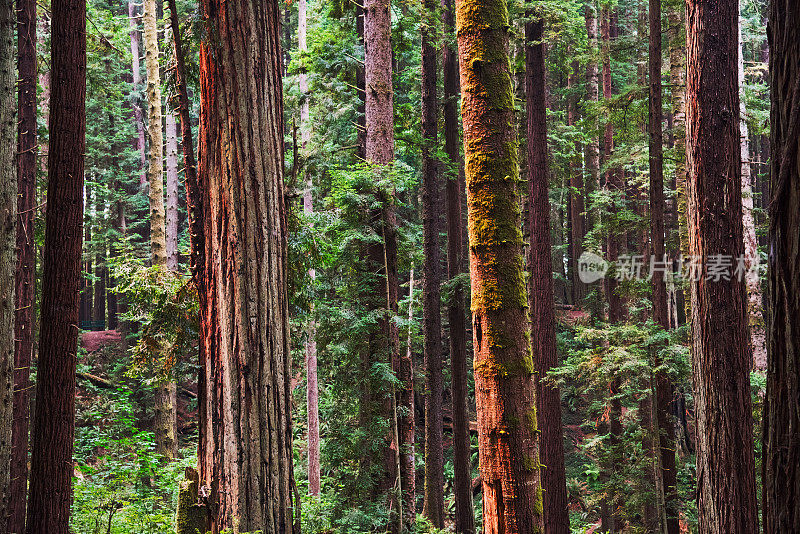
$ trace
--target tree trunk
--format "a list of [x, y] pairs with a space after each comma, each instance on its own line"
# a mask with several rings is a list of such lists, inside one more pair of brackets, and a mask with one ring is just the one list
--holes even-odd
[[769, 245], [770, 249], [769, 302], [772, 315], [769, 327], [767, 386], [764, 408], [763, 507], [764, 533], [771, 534], [800, 531], [800, 280], [797, 260], [800, 249], [800, 115], [800, 4], [788, 2], [771, 2], [769, 10], [770, 67], [772, 98], [770, 127], [772, 201], [770, 205]]
[[[159, 66], [159, 50], [156, 20], [156, 7], [155, 0], [144, 0], [144, 11], [143, 15], [144, 33], [145, 63], [147, 74], [149, 158], [148, 175], [149, 186], [151, 262], [153, 266], [167, 267], [167, 248], [164, 197], [162, 111]], [[156, 386], [154, 427], [156, 446], [156, 452], [171, 460], [176, 455], [175, 392], [174, 382], [170, 380]]]
[[[661, 0], [649, 0], [649, 164], [650, 186], [650, 228], [651, 254], [662, 268], [651, 270], [653, 321], [666, 330], [670, 327], [665, 279], [665, 272], [672, 269], [666, 258], [664, 218], [663, 151], [663, 132], [662, 61]], [[663, 494], [666, 520], [665, 528], [666, 534], [679, 534], [677, 483], [674, 438], [674, 422], [672, 418], [672, 384], [664, 371], [655, 373], [655, 420], [659, 446], [661, 476], [655, 479], [664, 486], [656, 489], [658, 495]], [[656, 352], [655, 366], [658, 370], [664, 364]]]
[[[571, 291], [572, 303], [576, 306], [580, 306], [585, 298], [585, 286], [580, 280], [578, 274], [578, 261], [584, 250], [583, 242], [585, 235], [584, 211], [585, 213], [583, 171], [581, 155], [582, 151], [580, 143], [576, 141], [574, 154], [571, 159], [569, 175], [570, 191], [569, 212], [571, 253], [569, 258]], [[568, 125], [576, 127], [578, 119], [578, 95], [570, 95], [568, 102]], [[572, 65], [572, 69], [568, 77], [568, 86], [573, 92], [579, 84], [578, 62], [574, 61]]]
[[766, 337], [762, 312], [763, 300], [760, 277], [760, 272], [758, 265], [760, 261], [753, 209], [753, 194], [749, 131], [746, 119], [746, 103], [744, 99], [745, 84], [742, 33], [742, 18], [739, 16], [738, 31], [738, 48], [739, 52], [738, 71], [740, 110], [741, 179], [743, 215], [742, 213], [745, 264], [746, 268], [745, 278], [748, 300], [747, 307], [753, 359], [753, 367], [756, 371], [765, 372], [767, 363], [766, 346]]
[[517, 177], [519, 173], [514, 123], [514, 102], [509, 61], [509, 20], [505, 1], [491, 0], [479, 3], [463, 0], [457, 4], [456, 15], [461, 79], [466, 169], [475, 370], [480, 462], [483, 491], [483, 531], [509, 534], [537, 532], [542, 528], [542, 501], [539, 465], [534, 368], [528, 337], [528, 303], [522, 270], [522, 238]]
[[[449, 348], [451, 363], [451, 387], [452, 391], [454, 488], [455, 506], [455, 534], [474, 534], [475, 526], [472, 487], [471, 443], [469, 433], [469, 414], [468, 405], [466, 329], [463, 286], [459, 284], [454, 287], [447, 309], [449, 329]], [[457, 50], [450, 39], [454, 31], [454, 0], [442, 0], [442, 26], [445, 37], [442, 45], [444, 150], [448, 158], [446, 170], [447, 234], [447, 259], [448, 279], [453, 279], [464, 272], [463, 222], [462, 217], [462, 183], [459, 171], [461, 160], [459, 146], [458, 99], [458, 61]]]
[[709, 534], [758, 532], [754, 469], [751, 396], [749, 378], [751, 358], [744, 282], [736, 277], [728, 281], [708, 279], [709, 263], [723, 254], [734, 261], [743, 255], [738, 85], [736, 76], [738, 49], [737, 42], [738, 0], [689, 0], [687, 14], [688, 75], [687, 80], [687, 138], [689, 230], [689, 252], [697, 262], [698, 276], [691, 281], [692, 298], [693, 367], [698, 443], [697, 462], [699, 521], [700, 531]]
[[435, 43], [437, 39], [435, 15], [437, 7], [434, 0], [424, 0], [422, 30], [422, 131], [423, 135], [422, 158], [422, 204], [424, 247], [423, 292], [423, 313], [424, 355], [426, 384], [425, 393], [425, 478], [423, 513], [436, 528], [444, 528], [443, 479], [443, 444], [442, 415], [443, 393], [441, 327], [440, 265], [439, 222], [440, 191], [437, 160], [438, 140], [437, 61]]
[[17, 190], [17, 171], [16, 150], [18, 141], [16, 112], [14, 97], [16, 81], [14, 43], [16, 16], [14, 3], [9, 0], [1, 0], [0, 5], [0, 215], [0, 295], [4, 296], [0, 302], [0, 529], [4, 529], [10, 510], [10, 479], [12, 455], [12, 429], [14, 422], [15, 341], [14, 333], [16, 244]]
[[551, 269], [550, 206], [548, 192], [547, 131], [545, 93], [545, 47], [543, 41], [543, 13], [539, 11], [530, 14], [535, 18], [525, 24], [526, 55], [527, 177], [529, 188], [529, 213], [530, 243], [528, 263], [529, 273], [531, 337], [536, 375], [536, 396], [540, 433], [541, 482], [543, 493], [543, 534], [566, 534], [570, 532], [564, 459], [563, 434], [561, 419], [560, 389], [545, 378], [550, 369], [558, 364], [556, 342], [552, 274]]
[[[103, 324], [101, 329], [105, 329], [106, 321], [106, 267], [105, 248], [104, 244], [98, 243], [96, 246], [100, 248], [95, 255], [95, 269], [94, 271], [95, 281], [93, 285], [94, 290], [93, 307], [93, 320]], [[95, 217], [99, 216], [97, 213]]]
[[[411, 327], [409, 326], [406, 355], [401, 359], [398, 378], [403, 385], [399, 397], [399, 405], [406, 408], [398, 416], [398, 435], [401, 446], [400, 451], [400, 471], [404, 518], [404, 524], [410, 527], [415, 519], [416, 509], [415, 480], [416, 476], [415, 455], [415, 430], [414, 373], [413, 364]], [[409, 280], [409, 324], [410, 326], [413, 319], [414, 281], [414, 267], [412, 263]]]
[[[132, 61], [132, 93], [139, 92], [141, 85], [140, 46], [140, 35], [138, 27], [138, 16], [136, 12], [136, 7], [137, 3], [133, 0], [128, 0], [128, 8]], [[143, 190], [147, 183], [147, 176], [145, 171], [147, 163], [146, 157], [145, 146], [144, 114], [140, 102], [139, 98], [132, 98], [131, 103], [133, 108], [134, 120], [137, 132], [137, 136], [135, 140], [135, 146], [140, 155], [141, 166], [140, 183], [140, 188]]]
[[178, 243], [178, 158], [177, 127], [175, 115], [168, 109], [165, 117], [166, 143], [166, 204], [165, 208], [166, 220], [165, 230], [166, 234], [166, 266], [168, 270], [177, 271], [179, 262]]
[[[37, 13], [35, 0], [17, 0], [18, 77], [18, 135], [17, 178], [18, 182], [16, 247], [17, 251], [16, 263], [14, 333], [15, 338], [14, 371], [13, 425], [12, 429], [10, 475], [8, 518], [8, 533], [25, 533], [26, 498], [28, 482], [28, 459], [30, 395], [30, 370], [33, 348], [35, 296], [34, 291], [36, 262], [35, 253], [34, 228], [36, 199], [37, 141]], [[7, 48], [6, 53], [11, 54], [12, 48]]]
[[78, 290], [81, 273], [85, 133], [86, 53], [86, 18], [85, 3], [81, 0], [69, 1], [57, 0], [52, 3], [51, 73], [52, 79], [52, 101], [49, 125], [48, 185], [42, 286], [41, 319], [35, 418], [32, 434], [32, 455], [26, 533], [31, 534], [68, 534], [72, 491], [76, 353], [77, 349]]
[[[600, 174], [599, 131], [596, 110], [599, 99], [599, 83], [597, 57], [598, 51], [598, 40], [597, 35], [598, 31], [597, 12], [594, 0], [590, 0], [585, 6], [585, 23], [589, 50], [586, 69], [586, 99], [590, 106], [595, 108], [586, 110], [585, 114], [589, 120], [589, 141], [586, 147], [586, 164], [588, 180], [587, 187], [587, 197], [590, 190], [599, 191], [600, 187]], [[590, 212], [589, 226], [597, 224], [599, 216], [596, 212]]]
[[283, 188], [283, 124], [279, 6], [277, 0], [235, 0], [219, 4], [216, 0], [203, 0], [201, 7], [207, 29], [200, 53], [201, 96], [199, 189], [202, 193], [205, 244], [201, 292], [202, 400], [201, 441], [199, 445], [200, 483], [210, 489], [211, 533], [229, 529], [236, 533], [260, 530], [267, 534], [300, 532], [293, 520], [293, 487], [289, 330], [286, 282], [287, 227]]
[[[320, 495], [320, 446], [318, 405], [319, 401], [317, 363], [316, 324], [314, 316], [313, 302], [310, 311], [310, 317], [307, 326], [307, 339], [305, 343], [306, 370], [307, 378], [306, 392], [308, 423], [308, 471], [309, 493], [313, 495]], [[302, 97], [300, 124], [302, 153], [303, 157], [307, 157], [307, 150], [311, 135], [311, 124], [309, 120], [309, 100], [307, 74], [303, 71], [298, 74], [298, 82]], [[299, 0], [298, 9], [298, 48], [301, 53], [307, 52], [307, 0]], [[313, 184], [312, 175], [308, 172], [303, 199], [304, 213], [311, 216], [314, 212], [313, 203]], [[313, 285], [315, 278], [315, 270], [311, 268], [308, 273]]]

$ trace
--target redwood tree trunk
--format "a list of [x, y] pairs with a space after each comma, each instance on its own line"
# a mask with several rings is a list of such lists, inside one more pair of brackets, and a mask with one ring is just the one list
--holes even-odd
[[[650, 235], [652, 256], [661, 263], [662, 269], [653, 269], [651, 281], [652, 287], [653, 321], [666, 330], [670, 327], [664, 269], [672, 268], [666, 260], [665, 251], [663, 160], [663, 105], [661, 75], [662, 69], [661, 0], [649, 0], [649, 163], [650, 185]], [[672, 384], [664, 371], [655, 373], [655, 427], [659, 445], [661, 476], [655, 479], [663, 484], [663, 488], [656, 488], [658, 495], [663, 491], [667, 534], [679, 533], [676, 466], [674, 442], [674, 423], [672, 417]], [[655, 361], [656, 369], [663, 365], [660, 357], [656, 356]]]
[[10, 498], [8, 533], [25, 533], [25, 518], [28, 477], [29, 412], [30, 406], [30, 367], [33, 354], [35, 262], [34, 221], [36, 200], [37, 140], [37, 55], [36, 51], [37, 35], [36, 0], [17, 0], [18, 78], [18, 154], [17, 158], [18, 180], [16, 245], [17, 249], [16, 267], [14, 332], [15, 338], [13, 419], [9, 494]]
[[[453, 426], [454, 495], [455, 499], [455, 534], [474, 534], [475, 528], [472, 487], [471, 443], [469, 433], [469, 413], [468, 408], [466, 328], [463, 288], [460, 284], [455, 286], [447, 308], [449, 328], [449, 345], [450, 349]], [[457, 52], [450, 39], [454, 30], [454, 9], [453, 0], [442, 0], [443, 31], [447, 37], [443, 40], [442, 57], [444, 94], [443, 99], [444, 147], [448, 160], [446, 187], [447, 215], [447, 258], [448, 278], [452, 279], [464, 272], [465, 263], [463, 241], [462, 200], [462, 182], [459, 170], [460, 166], [459, 133], [457, 98], [459, 93], [458, 78]]]
[[519, 172], [514, 117], [514, 106], [509, 59], [509, 22], [506, 2], [499, 0], [459, 0], [456, 15], [461, 78], [471, 275], [473, 335], [480, 461], [483, 492], [483, 530], [488, 533], [525, 534], [541, 530], [542, 524], [537, 418], [533, 362], [528, 337], [528, 303], [523, 276], [522, 238], [517, 177]]
[[[597, 35], [598, 29], [597, 12], [594, 0], [590, 0], [585, 6], [585, 23], [589, 50], [586, 69], [586, 98], [588, 102], [596, 107], [599, 97], [599, 82], [597, 56]], [[600, 187], [600, 171], [599, 136], [598, 123], [595, 110], [585, 113], [589, 119], [589, 141], [586, 147], [586, 165], [588, 178], [587, 191], [592, 190], [598, 191]], [[590, 225], [596, 223], [597, 215], [593, 212], [590, 221]]]
[[771, 534], [800, 531], [800, 277], [797, 260], [800, 250], [800, 137], [800, 6], [795, 2], [772, 2], [769, 11], [770, 72], [772, 93], [770, 143], [772, 148], [771, 177], [772, 200], [770, 207], [769, 247], [771, 252], [769, 275], [769, 300], [772, 315], [768, 335], [767, 389], [764, 408], [763, 507], [764, 533]]
[[199, 293], [204, 294], [201, 312], [202, 375], [203, 399], [199, 460], [201, 485], [209, 487], [210, 522], [212, 534], [228, 529], [239, 532], [261, 530], [266, 534], [299, 532], [299, 524], [293, 523], [293, 484], [288, 296], [286, 290], [286, 221], [283, 187], [283, 122], [279, 8], [277, 0], [235, 0], [221, 3], [216, 0], [203, 0], [201, 7], [206, 23], [206, 36], [200, 51], [201, 104], [199, 185], [202, 192], [205, 260]]
[[737, 40], [738, 0], [688, 0], [687, 23], [688, 66], [687, 87], [687, 141], [689, 225], [689, 252], [699, 264], [698, 280], [691, 281], [693, 356], [693, 366], [698, 445], [697, 459], [699, 526], [701, 532], [713, 534], [758, 532], [753, 450], [752, 417], [749, 376], [751, 361], [745, 286], [741, 279], [714, 281], [707, 278], [709, 262], [722, 254], [737, 259], [743, 254], [740, 161], [738, 84], [736, 75], [738, 51]]
[[32, 435], [32, 455], [26, 533], [31, 534], [68, 534], [73, 470], [72, 454], [73, 448], [76, 356], [77, 349], [78, 291], [81, 272], [85, 130], [86, 54], [86, 6], [83, 0], [57, 0], [52, 2], [51, 66], [52, 88], [49, 127], [48, 185], [42, 286], [41, 319], [35, 417]]
[[422, 31], [422, 129], [423, 136], [422, 159], [422, 204], [424, 246], [423, 311], [424, 355], [426, 383], [425, 394], [425, 480], [423, 513], [437, 529], [444, 527], [443, 479], [443, 444], [442, 415], [443, 393], [440, 293], [440, 247], [439, 243], [440, 195], [438, 168], [435, 154], [438, 149], [438, 138], [437, 63], [435, 43], [437, 37], [435, 15], [437, 6], [433, 0], [424, 0]]
[[548, 162], [545, 85], [546, 75], [542, 12], [534, 12], [534, 20], [525, 24], [526, 55], [527, 173], [529, 188], [530, 226], [529, 272], [531, 337], [536, 373], [536, 396], [540, 433], [541, 482], [543, 493], [543, 514], [544, 534], [568, 534], [570, 530], [568, 510], [561, 413], [560, 389], [544, 377], [558, 363], [555, 328], [550, 230], [550, 206], [548, 192]]

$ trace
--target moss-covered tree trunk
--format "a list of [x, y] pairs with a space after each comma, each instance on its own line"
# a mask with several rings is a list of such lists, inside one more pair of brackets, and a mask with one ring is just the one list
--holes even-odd
[[558, 364], [555, 328], [550, 229], [550, 205], [548, 191], [548, 161], [545, 80], [545, 47], [543, 41], [543, 13], [538, 6], [531, 15], [535, 19], [525, 24], [525, 59], [526, 69], [525, 78], [527, 129], [527, 176], [529, 188], [529, 217], [530, 239], [528, 268], [529, 272], [531, 339], [536, 372], [536, 397], [540, 432], [541, 482], [543, 490], [543, 533], [548, 534], [568, 534], [570, 530], [567, 503], [567, 495], [561, 415], [561, 399], [559, 389], [544, 379], [547, 373]]
[[768, 335], [768, 375], [764, 409], [763, 506], [763, 527], [766, 534], [800, 532], [800, 266], [796, 260], [800, 255], [800, 128], [800, 3], [775, 1], [769, 7], [770, 68], [772, 97], [770, 125], [772, 154], [770, 183], [773, 195], [770, 210], [769, 247], [771, 252], [768, 278], [770, 307], [772, 314]]
[[514, 100], [509, 59], [509, 21], [506, 3], [500, 0], [458, 0], [456, 17], [462, 96], [462, 112], [467, 192], [469, 246], [472, 293], [472, 314], [480, 461], [483, 491], [483, 530], [488, 533], [523, 534], [542, 532], [542, 501], [539, 464], [539, 450], [534, 375], [535, 369], [530, 350], [528, 303], [523, 276], [521, 217], [519, 206], [519, 184], [518, 151], [514, 120]]
[[689, 251], [699, 270], [691, 282], [693, 370], [698, 442], [697, 461], [699, 527], [701, 532], [712, 534], [758, 532], [753, 449], [753, 424], [749, 376], [751, 357], [745, 285], [739, 277], [716, 281], [707, 275], [714, 258], [725, 256], [735, 260], [743, 255], [739, 110], [737, 71], [738, 0], [689, 0], [687, 15], [687, 139], [689, 234]]

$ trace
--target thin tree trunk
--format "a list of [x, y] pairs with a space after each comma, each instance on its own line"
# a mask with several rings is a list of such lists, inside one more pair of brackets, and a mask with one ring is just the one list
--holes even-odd
[[[101, 329], [105, 329], [106, 321], [106, 256], [104, 244], [97, 243], [98, 250], [95, 256], [95, 269], [94, 271], [95, 281], [93, 285], [94, 292], [93, 303], [93, 320], [101, 323]], [[100, 217], [96, 212], [94, 217]]]
[[739, 17], [738, 30], [738, 48], [739, 52], [738, 71], [740, 110], [741, 179], [743, 215], [742, 213], [745, 264], [746, 268], [745, 279], [747, 290], [748, 302], [747, 307], [753, 358], [753, 369], [765, 373], [767, 364], [766, 343], [766, 337], [762, 312], [763, 300], [759, 270], [758, 265], [760, 261], [753, 209], [753, 196], [752, 173], [749, 137], [749, 131], [746, 119], [747, 112], [744, 97], [745, 84], [742, 33], [742, 17]]
[[404, 524], [410, 527], [415, 519], [416, 511], [415, 479], [416, 475], [415, 456], [415, 427], [414, 376], [412, 348], [411, 322], [413, 318], [414, 276], [413, 263], [410, 270], [409, 289], [409, 326], [406, 352], [400, 363], [398, 378], [403, 385], [399, 397], [399, 405], [406, 408], [398, 416], [398, 430], [400, 447], [400, 471], [404, 518]]
[[424, 247], [423, 282], [423, 313], [424, 355], [426, 384], [425, 395], [425, 478], [423, 513], [436, 528], [444, 528], [443, 436], [442, 423], [443, 388], [442, 365], [440, 274], [441, 265], [439, 236], [440, 206], [440, 190], [436, 152], [438, 148], [438, 138], [437, 63], [435, 43], [437, 36], [435, 15], [437, 7], [434, 0], [423, 0], [422, 43], [422, 126], [423, 139], [422, 154], [422, 203]]
[[769, 245], [770, 249], [769, 302], [772, 315], [769, 327], [767, 385], [764, 407], [763, 503], [764, 534], [780, 534], [788, 532], [800, 532], [800, 277], [797, 260], [800, 250], [800, 128], [800, 5], [795, 2], [771, 2], [769, 10], [770, 69], [772, 97], [770, 127], [772, 201], [770, 205]]
[[169, 108], [165, 116], [166, 144], [166, 204], [165, 208], [166, 220], [165, 230], [166, 234], [166, 266], [168, 270], [177, 271], [179, 262], [178, 243], [178, 150], [176, 117]]
[[[314, 317], [313, 303], [310, 312], [310, 318], [306, 328], [308, 337], [305, 343], [305, 348], [307, 383], [306, 392], [308, 423], [308, 471], [309, 493], [318, 496], [320, 492], [320, 445], [318, 405], [319, 401], [317, 363], [316, 324]], [[300, 124], [302, 153], [303, 157], [307, 157], [308, 144], [311, 137], [311, 124], [309, 120], [309, 100], [307, 75], [303, 70], [298, 76], [298, 82], [302, 97]], [[307, 51], [307, 0], [299, 0], [298, 9], [298, 49], [302, 53]], [[313, 203], [313, 184], [312, 175], [308, 172], [303, 199], [304, 213], [311, 216], [314, 212]], [[315, 270], [311, 268], [308, 273], [313, 285], [315, 278]]]
[[36, 407], [32, 436], [32, 455], [26, 533], [31, 534], [68, 534], [72, 491], [76, 353], [77, 349], [78, 292], [81, 270], [85, 133], [86, 53], [86, 7], [83, 0], [56, 0], [52, 2], [51, 75], [53, 80], [51, 113], [49, 123], [48, 183], [42, 289], [40, 341], [37, 378]]
[[527, 299], [522, 270], [522, 237], [517, 180], [508, 178], [518, 176], [514, 107], [508, 51], [509, 41], [509, 20], [505, 1], [487, 0], [477, 8], [475, 2], [461, 1], [455, 7], [460, 65], [466, 170], [475, 370], [480, 462], [483, 492], [483, 531], [510, 534], [537, 532], [542, 529], [542, 513], [534, 368], [528, 337]]
[[[475, 528], [472, 487], [471, 443], [469, 433], [469, 413], [468, 409], [466, 327], [463, 290], [460, 284], [455, 286], [447, 307], [449, 330], [449, 343], [451, 363], [451, 387], [452, 391], [454, 488], [455, 506], [455, 534], [474, 534]], [[464, 272], [465, 263], [463, 241], [462, 198], [462, 182], [459, 171], [460, 167], [459, 130], [457, 100], [459, 89], [457, 51], [450, 38], [454, 31], [454, 0], [442, 0], [443, 31], [446, 37], [442, 46], [444, 148], [448, 161], [446, 187], [447, 215], [447, 259], [448, 279], [453, 279]]]
[[0, 215], [0, 294], [4, 296], [0, 302], [0, 530], [5, 529], [10, 510], [10, 481], [12, 454], [12, 429], [14, 425], [15, 341], [14, 333], [16, 244], [17, 202], [17, 157], [16, 150], [18, 143], [16, 110], [14, 97], [16, 80], [14, 39], [17, 20], [14, 3], [10, 0], [1, 0], [0, 5]]
[[18, 98], [17, 178], [18, 182], [17, 210], [15, 302], [14, 331], [15, 338], [13, 420], [11, 451], [8, 520], [8, 533], [25, 533], [26, 500], [28, 481], [28, 455], [30, 407], [30, 369], [33, 351], [35, 297], [34, 290], [36, 264], [34, 234], [35, 208], [36, 204], [37, 138], [37, 12], [35, 0], [17, 0]]
[[530, 243], [528, 263], [529, 273], [531, 337], [536, 377], [536, 395], [540, 434], [541, 482], [543, 493], [543, 534], [566, 534], [570, 532], [564, 459], [563, 432], [561, 421], [561, 405], [559, 388], [546, 379], [547, 372], [558, 364], [556, 344], [552, 273], [551, 271], [550, 206], [548, 192], [547, 133], [545, 91], [545, 46], [543, 42], [543, 13], [539, 10], [530, 14], [535, 18], [525, 24], [526, 87], [527, 141], [527, 176], [529, 187], [529, 213]]
[[[662, 55], [661, 0], [649, 0], [649, 164], [650, 186], [650, 228], [651, 254], [662, 268], [652, 270], [651, 275], [653, 314], [653, 321], [666, 330], [670, 327], [665, 279], [665, 272], [672, 269], [666, 258], [664, 218], [663, 141]], [[657, 495], [663, 495], [666, 534], [675, 534], [679, 533], [677, 482], [674, 436], [674, 422], [672, 418], [672, 384], [664, 371], [657, 371], [655, 375], [655, 428], [658, 440], [661, 474], [655, 479], [664, 487], [656, 487]], [[655, 369], [660, 369], [663, 363], [656, 352]]]
[[299, 533], [299, 524], [292, 521], [300, 503], [293, 502], [293, 481], [289, 334], [287, 282], [287, 226], [283, 188], [283, 135], [280, 25], [278, 0], [235, 0], [220, 4], [212, 0], [200, 3], [207, 30], [200, 51], [201, 102], [199, 191], [203, 192], [204, 262], [200, 288], [201, 298], [202, 409], [201, 436], [199, 447], [200, 484], [210, 489], [210, 522], [212, 534], [228, 528], [240, 533], [261, 530], [266, 534]]
[[[585, 207], [584, 200], [584, 187], [582, 157], [582, 150], [580, 143], [576, 141], [574, 154], [570, 162], [570, 195], [569, 210], [571, 254], [569, 258], [570, 266], [570, 278], [572, 303], [576, 306], [580, 306], [585, 298], [585, 286], [580, 280], [578, 274], [578, 261], [584, 250], [585, 225], [584, 218]], [[568, 98], [568, 125], [576, 127], [578, 119], [578, 97], [576, 93]], [[579, 83], [578, 62], [574, 61], [572, 65], [572, 69], [568, 77], [568, 86], [573, 92]]]
[[[586, 70], [586, 101], [596, 109], [599, 101], [599, 82], [597, 58], [598, 54], [598, 32], [597, 11], [594, 0], [590, 0], [585, 6], [585, 23], [589, 49]], [[599, 191], [600, 187], [600, 152], [598, 123], [595, 110], [591, 109], [584, 112], [589, 120], [589, 141], [586, 147], [586, 163], [588, 180], [587, 187], [587, 197], [590, 190]], [[590, 212], [589, 223], [590, 227], [598, 223], [599, 217], [595, 210]]]
[[753, 427], [749, 377], [751, 358], [744, 282], [734, 277], [729, 281], [708, 281], [709, 263], [721, 254], [734, 260], [743, 254], [738, 84], [736, 76], [738, 49], [737, 42], [738, 0], [689, 0], [687, 14], [688, 75], [687, 80], [687, 138], [689, 230], [689, 252], [697, 260], [698, 276], [691, 281], [692, 299], [693, 368], [698, 441], [697, 464], [699, 520], [700, 531], [708, 534], [758, 532], [753, 449]]
[[[132, 92], [135, 93], [139, 91], [141, 87], [140, 44], [140, 35], [138, 27], [138, 17], [136, 11], [136, 4], [135, 0], [128, 0], [128, 8], [132, 61]], [[133, 108], [134, 118], [137, 134], [135, 141], [135, 146], [140, 155], [141, 166], [140, 183], [140, 188], [143, 190], [147, 183], [146, 168], [147, 164], [145, 144], [144, 112], [137, 98], [131, 98], [131, 104]]]

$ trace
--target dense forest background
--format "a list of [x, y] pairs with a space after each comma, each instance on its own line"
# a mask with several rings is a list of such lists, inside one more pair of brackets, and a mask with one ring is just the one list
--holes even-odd
[[[700, 519], [704, 489], [698, 470], [700, 448], [735, 446], [750, 450], [753, 518], [763, 506], [764, 403], [767, 396], [769, 307], [767, 265], [771, 169], [768, 1], [740, 0], [737, 34], [738, 69], [721, 73], [736, 82], [739, 124], [741, 236], [736, 254], [713, 259], [715, 281], [737, 279], [745, 284], [746, 337], [731, 336], [747, 359], [741, 429], [708, 445], [716, 423], [704, 417], [696, 392], [716, 398], [693, 373], [693, 334], [706, 326], [703, 301], [691, 296], [694, 223], [689, 215], [705, 212], [691, 174], [700, 154], [687, 161], [687, 111], [687, 51], [687, 6], [683, 0], [507, 0], [508, 26], [510, 152], [519, 153], [515, 205], [508, 218], [526, 259], [521, 296], [530, 295], [532, 355], [518, 365], [537, 380], [538, 428], [534, 405], [531, 435], [541, 439], [526, 469], [541, 474], [534, 510], [545, 517], [545, 532], [717, 532]], [[471, 294], [468, 235], [483, 235], [466, 217], [477, 211], [464, 151], [457, 64], [453, 1], [394, 1], [389, 6], [389, 80], [376, 79], [364, 47], [381, 45], [363, 14], [375, 5], [341, 0], [283, 0], [278, 3], [280, 59], [277, 97], [282, 97], [281, 194], [291, 363], [282, 379], [289, 387], [291, 500], [297, 526], [304, 533], [413, 532], [485, 532], [485, 487], [479, 461], [479, 405], [490, 402], [480, 381], [492, 373], [513, 377], [520, 369], [475, 357], [472, 313], [509, 295]], [[85, 158], [73, 465], [69, 529], [76, 534], [186, 532], [187, 506], [204, 498], [196, 479], [205, 418], [227, 416], [203, 405], [202, 316], [212, 306], [193, 280], [194, 194], [210, 195], [227, 182], [196, 182], [192, 141], [200, 140], [201, 170], [215, 126], [201, 118], [202, 81], [218, 57], [200, 44], [214, 38], [197, 0], [144, 1], [86, 0]], [[20, 78], [27, 60], [35, 76], [35, 157], [24, 233], [30, 246], [30, 329], [40, 333], [52, 92], [59, 81], [51, 78], [51, 6], [38, 2], [26, 27], [35, 29], [35, 42], [17, 45]], [[24, 526], [28, 452], [27, 430], [40, 399], [34, 386], [41, 371], [38, 336], [33, 335], [32, 363], [17, 365], [10, 515]], [[391, 144], [369, 144], [367, 117], [387, 121]], [[257, 109], [239, 109], [229, 123], [263, 124]], [[247, 246], [245, 230], [221, 238], [218, 248]], [[586, 268], [600, 261], [604, 277], [588, 280]], [[506, 103], [504, 85], [486, 98]], [[220, 412], [239, 400], [219, 397]], [[273, 264], [260, 266], [268, 279], [275, 273]]]

